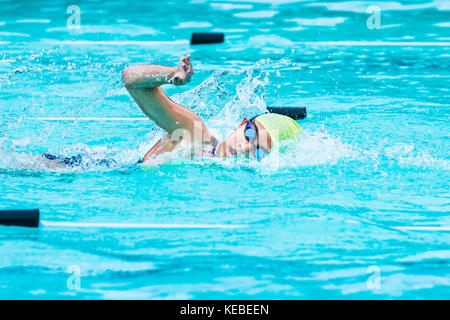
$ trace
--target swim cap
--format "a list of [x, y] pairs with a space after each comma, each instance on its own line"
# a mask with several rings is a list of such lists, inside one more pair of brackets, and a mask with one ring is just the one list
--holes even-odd
[[284, 140], [291, 139], [295, 140], [301, 131], [297, 123], [291, 118], [287, 116], [282, 115], [275, 113], [266, 113], [255, 118], [258, 122], [264, 126], [272, 140], [272, 149], [274, 146], [278, 146], [279, 142]]

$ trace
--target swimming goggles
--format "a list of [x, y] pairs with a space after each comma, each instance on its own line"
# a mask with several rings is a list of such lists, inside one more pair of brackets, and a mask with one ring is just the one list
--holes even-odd
[[[251, 143], [256, 140], [257, 141], [256, 139], [258, 135], [258, 130], [255, 124], [252, 119], [247, 121], [246, 126], [244, 132], [245, 138]], [[267, 154], [261, 147], [260, 149], [258, 143], [257, 146], [254, 150], [253, 154], [255, 158], [259, 161], [264, 158]]]

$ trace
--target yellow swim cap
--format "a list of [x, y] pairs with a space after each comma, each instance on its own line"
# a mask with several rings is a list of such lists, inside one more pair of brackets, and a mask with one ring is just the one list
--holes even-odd
[[284, 140], [291, 139], [296, 140], [301, 131], [299, 125], [291, 118], [287, 116], [282, 115], [275, 113], [268, 113], [256, 117], [255, 120], [262, 124], [267, 131], [272, 140], [272, 148], [279, 145], [279, 142]]

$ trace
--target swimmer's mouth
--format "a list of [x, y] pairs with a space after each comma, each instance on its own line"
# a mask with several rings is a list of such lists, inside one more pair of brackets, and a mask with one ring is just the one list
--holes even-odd
[[232, 147], [227, 147], [227, 153], [226, 151], [227, 157], [232, 157], [238, 154], [237, 153]]

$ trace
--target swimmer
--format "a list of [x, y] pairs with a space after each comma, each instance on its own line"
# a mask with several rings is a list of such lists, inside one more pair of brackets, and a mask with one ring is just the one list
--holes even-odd
[[274, 113], [263, 114], [250, 119], [246, 116], [224, 141], [219, 141], [212, 135], [198, 115], [189, 109], [171, 100], [161, 88], [162, 85], [169, 84], [180, 86], [189, 82], [194, 72], [189, 54], [181, 59], [180, 63], [175, 67], [156, 65], [136, 65], [125, 68], [122, 72], [122, 79], [125, 87], [144, 113], [166, 132], [165, 136], [158, 141], [143, 157], [140, 162], [146, 164], [157, 163], [157, 157], [165, 153], [172, 153], [183, 141], [200, 146], [192, 153], [196, 157], [215, 157], [226, 158], [238, 155], [245, 155], [260, 160], [270, 153], [281, 140], [295, 139], [300, 132], [298, 124], [290, 117]]
[[[245, 117], [228, 137], [223, 141], [219, 141], [213, 136], [199, 116], [189, 109], [171, 100], [161, 88], [162, 85], [169, 84], [180, 86], [189, 82], [194, 72], [189, 54], [181, 59], [180, 63], [175, 67], [156, 65], [141, 65], [129, 66], [122, 71], [122, 79], [125, 87], [144, 113], [167, 133], [137, 162], [149, 165], [169, 161], [164, 157], [158, 157], [164, 154], [170, 154], [185, 143], [193, 147], [190, 153], [190, 157], [214, 157], [227, 158], [239, 155], [245, 155], [260, 160], [270, 153], [282, 140], [295, 139], [301, 131], [298, 125], [291, 117], [274, 113], [267, 113], [251, 118]], [[80, 155], [70, 157], [56, 156], [44, 152], [40, 158], [48, 168], [81, 167], [89, 167], [94, 166], [111, 167], [117, 165], [116, 161], [109, 159], [86, 159]]]

